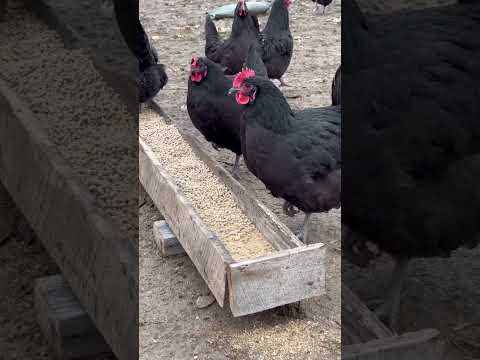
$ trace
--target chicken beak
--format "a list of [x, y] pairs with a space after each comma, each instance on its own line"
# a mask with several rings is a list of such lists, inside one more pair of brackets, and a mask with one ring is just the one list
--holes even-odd
[[229, 89], [228, 94], [229, 95], [231, 95], [237, 92], [239, 90], [237, 89], [232, 87], [232, 88]]

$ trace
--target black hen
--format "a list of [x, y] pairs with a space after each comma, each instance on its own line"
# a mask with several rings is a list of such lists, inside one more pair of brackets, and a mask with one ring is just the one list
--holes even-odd
[[138, 18], [138, 3], [136, 7], [134, 2], [129, 1], [113, 0], [116, 19], [121, 33], [126, 43], [130, 50], [135, 56], [138, 62], [139, 73], [137, 79], [139, 102], [142, 103], [149, 101], [167, 84], [168, 78], [163, 64], [158, 64], [158, 55], [156, 49], [153, 47]]
[[165, 68], [163, 64], [157, 64], [158, 60], [158, 54], [154, 47], [150, 45], [150, 41], [145, 33], [139, 35], [139, 43], [137, 43], [137, 52], [142, 56], [138, 57], [140, 72], [138, 79], [139, 103], [145, 103], [153, 99], [156, 94], [168, 83], [168, 77], [165, 71]]
[[321, 5], [323, 6], [323, 10], [322, 14], [325, 14], [326, 7], [331, 4], [332, 0], [312, 0], [316, 5], [315, 12], [317, 12], [318, 14], [319, 9], [319, 5]]
[[258, 35], [262, 51], [262, 59], [267, 69], [269, 78], [279, 80], [282, 85], [286, 85], [282, 78], [290, 63], [293, 53], [293, 38], [290, 31], [289, 22], [289, 8], [292, 0], [275, 0], [272, 6], [271, 12], [264, 30]]
[[[349, 38], [361, 52], [375, 40], [379, 58], [371, 57], [370, 61], [377, 64], [373, 69], [342, 66], [344, 71], [343, 94], [345, 125], [343, 135], [348, 145], [343, 152], [345, 167], [344, 171], [342, 223], [354, 232], [359, 233], [360, 246], [368, 239], [396, 259], [396, 267], [386, 303], [378, 311], [392, 327], [396, 327], [402, 283], [409, 260], [415, 257], [449, 256], [451, 252], [462, 246], [477, 246], [480, 241], [480, 225], [478, 221], [480, 210], [480, 193], [478, 183], [480, 172], [480, 94], [478, 85], [480, 81], [480, 6], [449, 6], [396, 15], [374, 24], [368, 32], [369, 37]], [[359, 58], [356, 52], [345, 53], [346, 58]], [[400, 50], [409, 57], [395, 55]], [[345, 18], [352, 19], [351, 14], [347, 12]], [[346, 48], [353, 49], [352, 44], [346, 44]]]
[[257, 76], [261, 77], [268, 78], [268, 73], [264, 63], [263, 62], [255, 44], [252, 44], [249, 49], [245, 62], [242, 68], [242, 70], [247, 68], [255, 71], [256, 75]]
[[[217, 64], [206, 58], [199, 58], [194, 54], [191, 64], [191, 72], [188, 84], [187, 107], [190, 118], [193, 124], [216, 149], [221, 148], [226, 148], [236, 154], [235, 164], [233, 170], [234, 177], [237, 175], [240, 157], [242, 153], [241, 149], [240, 134], [240, 125], [241, 107], [228, 94], [233, 78], [224, 74], [222, 68]], [[266, 71], [254, 46], [251, 46], [245, 66], [263, 72], [266, 76]]]
[[206, 38], [205, 51], [206, 57], [222, 66], [226, 74], [234, 75], [242, 70], [242, 66], [246, 58], [250, 45], [257, 42], [257, 38], [259, 31], [258, 18], [249, 14], [245, 0], [240, 0], [236, 6], [234, 20], [232, 26], [232, 30], [229, 38], [222, 42], [212, 19], [207, 15], [205, 23], [205, 34]]
[[141, 103], [145, 103], [153, 99], [158, 92], [165, 86], [168, 81], [168, 77], [165, 71], [163, 64], [155, 64], [140, 73], [138, 81], [139, 101]]
[[340, 206], [341, 184], [341, 122], [340, 107], [334, 107], [309, 109], [293, 112], [281, 91], [268, 79], [256, 77], [253, 71], [245, 70], [234, 79], [232, 91], [236, 92], [235, 98], [238, 104], [243, 105], [241, 137], [243, 155], [249, 170], [262, 181], [275, 197], [279, 197], [303, 211], [306, 215], [303, 230], [303, 241], [307, 242], [308, 232], [308, 221], [311, 213], [323, 212]]

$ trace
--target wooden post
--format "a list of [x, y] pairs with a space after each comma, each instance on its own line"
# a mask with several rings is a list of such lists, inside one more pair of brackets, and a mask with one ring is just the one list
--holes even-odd
[[55, 355], [58, 359], [67, 360], [82, 359], [93, 356], [111, 352], [110, 348], [96, 328], [93, 322], [78, 301], [61, 275], [57, 275], [36, 279], [34, 289], [35, 308], [38, 322], [45, 337], [54, 351]]

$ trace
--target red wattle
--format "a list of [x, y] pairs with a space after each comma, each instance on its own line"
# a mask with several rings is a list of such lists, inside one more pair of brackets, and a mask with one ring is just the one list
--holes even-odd
[[236, 102], [241, 105], [245, 105], [249, 103], [250, 102], [250, 98], [248, 96], [244, 95], [241, 93], [237, 93], [236, 96]]
[[200, 73], [195, 73], [191, 75], [191, 80], [195, 82], [200, 82], [202, 79], [202, 74]]

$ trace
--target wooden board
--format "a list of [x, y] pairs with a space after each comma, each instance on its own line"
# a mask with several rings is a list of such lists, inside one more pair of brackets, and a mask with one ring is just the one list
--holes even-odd
[[373, 312], [369, 310], [365, 304], [359, 299], [357, 295], [346, 286], [342, 284], [342, 344], [349, 344], [362, 343], [379, 338], [386, 338], [391, 337], [395, 334], [385, 326], [377, 317]]
[[194, 210], [191, 204], [182, 194], [169, 175], [164, 172], [150, 147], [141, 139], [139, 139], [139, 175], [140, 181], [146, 191], [167, 222], [187, 253], [219, 304], [223, 307], [225, 298], [226, 282], [226, 266], [234, 261], [224, 245], [207, 227]]
[[164, 256], [170, 256], [174, 255], [185, 254], [185, 250], [183, 248], [181, 244], [175, 236], [166, 222], [162, 220], [163, 221], [157, 221], [153, 223], [154, 238], [157, 245]]
[[443, 359], [444, 349], [444, 343], [438, 331], [433, 329], [426, 329], [416, 332], [406, 333], [402, 335], [373, 340], [366, 343], [346, 346], [342, 347], [342, 360], [439, 360]]
[[234, 179], [230, 173], [221, 166], [209, 155], [204, 146], [197, 138], [185, 132], [181, 132], [186, 141], [190, 144], [198, 157], [205, 162], [212, 172], [222, 180], [235, 196], [238, 205], [257, 228], [273, 246], [277, 250], [288, 249], [305, 246], [291, 231], [286, 225], [279, 221], [275, 214], [263, 204], [256, 199], [244, 186]]
[[44, 336], [54, 351], [57, 358], [66, 360], [81, 359], [111, 352], [110, 348], [96, 328], [93, 322], [76, 298], [67, 284], [61, 275], [55, 275], [42, 278], [36, 280], [34, 286], [34, 294], [36, 315]]
[[325, 294], [325, 266], [324, 262], [326, 247], [322, 244], [314, 244], [293, 249], [279, 251], [270, 255], [232, 264], [228, 268], [228, 275], [230, 306], [233, 316], [241, 316], [254, 313], [320, 295]]
[[120, 360], [134, 359], [138, 355], [138, 327], [133, 325], [138, 323], [138, 260], [135, 248], [99, 210], [93, 198], [49, 141], [26, 104], [18, 99], [4, 82], [0, 80], [0, 180], [9, 192], [17, 207], [24, 215], [50, 255], [60, 268], [64, 277], [83, 306]]

